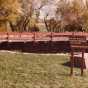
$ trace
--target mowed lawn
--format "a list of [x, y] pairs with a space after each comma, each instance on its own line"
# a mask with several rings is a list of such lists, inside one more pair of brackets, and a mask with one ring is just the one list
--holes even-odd
[[69, 66], [64, 65], [65, 63], [69, 61], [69, 57], [66, 55], [50, 55], [44, 54], [46, 55], [38, 54], [29, 54], [17, 53], [1, 52], [0, 53], [0, 88], [88, 88], [88, 75], [86, 71], [83, 73], [85, 73], [83, 77], [80, 76], [80, 70], [77, 68], [74, 69], [75, 76], [71, 77], [69, 75], [70, 70]]

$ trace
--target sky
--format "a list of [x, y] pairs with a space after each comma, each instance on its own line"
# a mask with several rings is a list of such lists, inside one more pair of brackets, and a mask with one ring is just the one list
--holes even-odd
[[45, 18], [43, 17], [47, 15], [45, 14], [49, 14], [49, 18], [56, 16], [54, 15], [56, 10], [56, 2], [57, 4], [58, 0], [49, 0], [49, 4], [48, 2], [47, 5], [46, 5], [41, 9], [40, 14], [40, 18]]
[[[47, 12], [49, 14], [49, 18], [56, 16], [55, 15], [56, 7], [56, 3], [60, 0], [49, 0], [49, 3], [42, 8], [40, 12], [40, 18], [44, 18], [44, 16], [46, 16]], [[85, 0], [77, 0], [82, 2], [80, 3], [83, 4], [84, 3], [85, 5]], [[71, 3], [71, 2], [75, 0], [66, 0]]]

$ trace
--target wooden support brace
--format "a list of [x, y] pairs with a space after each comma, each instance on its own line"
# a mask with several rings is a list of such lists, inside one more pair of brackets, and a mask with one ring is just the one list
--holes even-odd
[[71, 65], [70, 63], [71, 67], [71, 71], [70, 74], [72, 77], [73, 73], [74, 61], [73, 52], [71, 52], [71, 56], [70, 61]]
[[81, 76], [83, 76], [84, 64], [84, 55], [85, 51], [83, 49], [82, 53], [81, 64]]

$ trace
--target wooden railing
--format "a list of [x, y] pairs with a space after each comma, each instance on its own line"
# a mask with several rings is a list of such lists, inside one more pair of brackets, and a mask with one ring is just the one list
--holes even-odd
[[88, 40], [88, 33], [82, 32], [64, 32], [60, 33], [50, 32], [21, 32], [23, 33], [15, 32], [8, 32], [10, 33], [5, 32], [1, 32], [0, 35], [0, 42], [5, 42], [3, 41], [12, 42], [30, 42], [35, 41], [33, 42], [44, 41], [69, 41], [69, 37], [73, 35], [84, 36], [86, 36]]

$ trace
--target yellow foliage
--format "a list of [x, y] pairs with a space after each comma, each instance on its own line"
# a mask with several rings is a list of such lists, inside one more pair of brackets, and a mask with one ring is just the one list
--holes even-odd
[[22, 8], [21, 10], [21, 4], [17, 1], [19, 0], [4, 0], [6, 1], [3, 0], [1, 3], [0, 1], [1, 5], [0, 7], [5, 9], [6, 10], [8, 14], [6, 18], [11, 21], [13, 21], [17, 19], [21, 13]]
[[0, 22], [0, 32], [6, 32], [7, 30], [6, 31], [6, 26], [5, 22]]
[[30, 21], [29, 25], [31, 26], [29, 27], [34, 27], [36, 24], [36, 20], [33, 18], [31, 18]]

